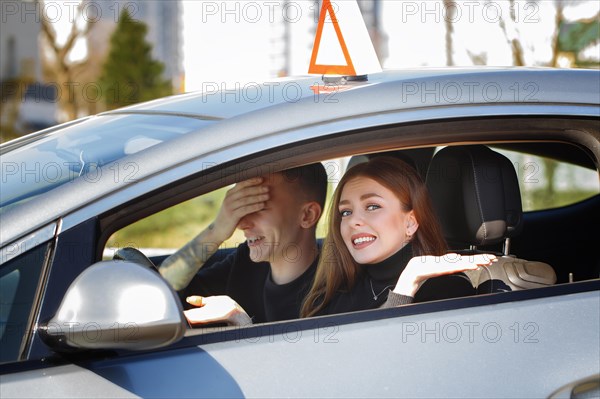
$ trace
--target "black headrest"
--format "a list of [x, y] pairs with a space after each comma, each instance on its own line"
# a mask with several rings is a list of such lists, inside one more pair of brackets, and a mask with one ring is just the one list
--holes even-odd
[[375, 157], [382, 156], [389, 156], [401, 159], [402, 160], [415, 168], [421, 177], [425, 180], [427, 166], [431, 160], [435, 149], [434, 147], [428, 147], [424, 148], [416, 148], [399, 150], [395, 150], [377, 153], [358, 155], [351, 157], [346, 170], [359, 163], [365, 162]]
[[485, 146], [475, 145], [469, 146], [446, 147], [434, 155], [427, 173], [426, 182], [434, 207], [442, 225], [445, 236], [449, 243], [478, 246], [498, 243], [519, 233], [522, 227], [522, 209], [520, 192], [516, 172], [509, 159]]

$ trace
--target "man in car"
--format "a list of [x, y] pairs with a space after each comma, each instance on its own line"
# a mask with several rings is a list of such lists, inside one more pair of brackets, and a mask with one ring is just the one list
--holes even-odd
[[[200, 307], [186, 311], [186, 316], [192, 325], [221, 321], [237, 325], [297, 318], [302, 301], [313, 279], [318, 257], [318, 248], [316, 238], [316, 225], [323, 211], [327, 187], [327, 175], [322, 164], [316, 163], [240, 182], [227, 192], [219, 213], [209, 226], [185, 246], [162, 262], [159, 269], [161, 274], [183, 298], [192, 295], [187, 302]], [[238, 246], [235, 251], [224, 259], [204, 268], [205, 264], [223, 242], [233, 234], [236, 228], [242, 229], [247, 241]]]

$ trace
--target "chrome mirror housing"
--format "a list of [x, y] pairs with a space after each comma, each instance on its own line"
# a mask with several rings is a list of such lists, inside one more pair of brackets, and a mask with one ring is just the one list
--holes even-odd
[[70, 351], [78, 349], [114, 349], [145, 350], [165, 346], [175, 342], [183, 337], [187, 324], [179, 298], [165, 280], [155, 271], [133, 262], [112, 260], [96, 263], [85, 270], [76, 278], [68, 289], [55, 316], [39, 327], [41, 338], [56, 351]]

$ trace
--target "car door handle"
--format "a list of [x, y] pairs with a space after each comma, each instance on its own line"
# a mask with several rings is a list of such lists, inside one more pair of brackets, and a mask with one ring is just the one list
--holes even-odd
[[549, 399], [600, 399], [600, 373], [574, 382], [562, 387], [550, 395]]

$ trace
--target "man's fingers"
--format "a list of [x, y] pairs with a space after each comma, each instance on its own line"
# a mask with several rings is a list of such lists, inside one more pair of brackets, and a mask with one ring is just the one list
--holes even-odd
[[227, 191], [224, 201], [227, 202], [227, 201], [232, 202], [249, 193], [257, 193], [261, 192], [261, 185], [264, 179], [260, 177], [247, 180], [238, 183], [232, 188]]
[[224, 322], [242, 325], [234, 320], [230, 320], [240, 313], [244, 312], [234, 300], [227, 296], [220, 295], [222, 296], [211, 296], [205, 297], [193, 296], [186, 299], [189, 303], [192, 298], [202, 298], [202, 306], [203, 307], [185, 310], [184, 313], [188, 321], [192, 324], [205, 324], [217, 322]]
[[248, 205], [264, 202], [269, 199], [269, 194], [265, 192], [262, 192], [254, 195], [249, 195], [239, 198], [232, 203], [232, 208], [235, 210]]
[[198, 306], [199, 307], [203, 306], [203, 297], [201, 296], [190, 296], [186, 298], [186, 302], [194, 306]]
[[244, 216], [257, 212], [265, 208], [266, 205], [265, 202], [255, 203], [257, 204], [248, 205], [238, 209], [235, 214], [237, 218], [241, 220]]
[[228, 191], [232, 194], [234, 194], [247, 188], [248, 188], [262, 184], [264, 180], [264, 178], [260, 177], [255, 177], [235, 184], [235, 186], [230, 190]]
[[194, 325], [201, 324], [207, 324], [212, 323], [220, 320], [214, 317], [214, 315], [204, 309], [206, 308], [193, 308], [195, 309], [184, 310], [184, 314], [190, 324]]
[[251, 187], [248, 187], [240, 191], [230, 194], [226, 200], [226, 205], [230, 212], [234, 213], [241, 208], [249, 205], [267, 201], [269, 198], [269, 190], [267, 186], [255, 186]]
[[268, 187], [260, 184], [265, 180], [262, 178], [255, 178], [239, 183], [232, 189], [228, 191], [215, 221], [215, 223], [220, 228], [226, 232], [222, 235], [232, 234], [240, 219], [250, 213], [258, 211], [264, 208], [265, 202], [269, 200]]

